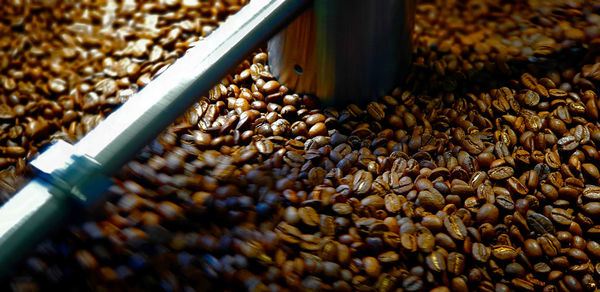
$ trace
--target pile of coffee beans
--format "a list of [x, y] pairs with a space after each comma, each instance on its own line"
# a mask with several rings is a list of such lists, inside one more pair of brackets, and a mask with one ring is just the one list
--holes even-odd
[[182, 291], [212, 290], [289, 291], [303, 290], [350, 291], [595, 291], [600, 283], [600, 201], [598, 94], [600, 79], [600, 4], [593, 1], [520, 1], [508, 2], [472, 0], [421, 2], [417, 5], [413, 64], [405, 82], [387, 95], [362, 105], [322, 108], [315, 97], [295, 94], [269, 72], [266, 52], [257, 52], [221, 82], [122, 169], [99, 211], [84, 214], [84, 223], [73, 223], [39, 245], [34, 253], [18, 267], [6, 284], [15, 290]]
[[208, 34], [228, 15], [232, 14], [245, 4], [247, 0], [209, 1], [188, 0], [142, 1], [130, 0], [114, 1], [45, 0], [33, 1], [7, 0], [0, 5], [0, 170], [0, 202], [4, 202], [20, 183], [18, 178], [27, 174], [26, 162], [38, 153], [38, 149], [54, 139], [76, 141], [102, 120], [113, 109], [125, 101], [181, 55], [195, 42]]

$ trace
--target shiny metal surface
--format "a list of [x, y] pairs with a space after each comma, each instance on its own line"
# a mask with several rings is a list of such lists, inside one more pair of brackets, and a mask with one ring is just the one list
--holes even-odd
[[45, 181], [39, 178], [31, 181], [12, 198], [0, 208], [0, 275], [7, 275], [10, 271], [12, 265], [16, 263], [19, 259], [30, 251], [38, 241], [42, 239], [52, 227], [59, 223], [68, 213], [70, 200], [63, 196], [55, 196], [55, 189]]
[[314, 2], [314, 8], [306, 11], [285, 29], [269, 41], [268, 45], [270, 69], [282, 83], [299, 93], [315, 94], [326, 104], [346, 104], [352, 102], [358, 103], [389, 93], [407, 71], [410, 59], [410, 43], [414, 20], [415, 0], [382, 0], [374, 1], [352, 0], [324, 0]]
[[40, 174], [0, 208], [0, 275], [10, 271], [10, 265], [15, 262], [67, 214], [74, 204], [80, 203], [91, 204], [102, 191], [107, 179], [138, 152], [141, 148], [154, 138], [213, 86], [248, 54], [294, 18], [311, 0], [254, 0], [228, 19], [208, 37], [199, 43], [138, 93], [132, 97], [105, 120], [73, 146], [60, 142], [53, 145], [40, 155], [32, 165]]

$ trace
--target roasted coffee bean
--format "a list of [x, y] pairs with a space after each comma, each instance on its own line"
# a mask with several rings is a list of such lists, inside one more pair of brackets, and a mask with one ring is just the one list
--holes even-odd
[[495, 224], [498, 220], [499, 215], [499, 211], [497, 207], [495, 205], [488, 203], [487, 203], [482, 206], [479, 209], [476, 216], [476, 221], [480, 223], [488, 223]]
[[568, 135], [564, 137], [559, 139], [557, 143], [560, 148], [560, 150], [567, 151], [571, 151], [578, 147], [579, 146], [579, 142], [577, 138], [576, 137], [571, 135]]
[[570, 275], [566, 275], [563, 280], [563, 282], [568, 291], [583, 291], [583, 287], [582, 287], [580, 282], [574, 276]]
[[500, 167], [493, 168], [488, 171], [488, 173], [489, 177], [495, 180], [504, 180], [508, 178], [513, 176], [514, 172], [513, 168], [508, 166], [502, 166]]
[[423, 190], [419, 192], [417, 199], [420, 205], [426, 209], [434, 212], [440, 210], [444, 207], [445, 203], [445, 199], [437, 190], [433, 189], [434, 190]]
[[511, 280], [512, 285], [519, 291], [535, 291], [535, 286], [530, 282], [520, 278], [516, 278]]
[[537, 238], [537, 241], [544, 253], [545, 254], [550, 257], [554, 257], [558, 255], [560, 251], [561, 247], [561, 245], [557, 238], [554, 235], [546, 233], [541, 236]]
[[543, 215], [538, 213], [532, 213], [527, 216], [527, 220], [528, 226], [532, 228], [533, 230], [539, 234], [550, 233], [554, 233], [554, 226], [550, 220], [551, 219], [549, 219]]
[[385, 113], [383, 108], [382, 105], [376, 102], [372, 102], [368, 104], [366, 108], [367, 112], [373, 119], [377, 121], [381, 120], [385, 117]]
[[567, 251], [567, 255], [571, 261], [571, 262], [580, 263], [587, 262], [589, 259], [587, 255], [581, 250], [576, 248], [570, 248], [568, 252]]
[[505, 245], [498, 245], [496, 246], [492, 246], [491, 252], [492, 254], [496, 259], [504, 261], [511, 260], [515, 259], [517, 256], [517, 250], [511, 246]]
[[[400, 237], [400, 243], [401, 245], [405, 250], [413, 252], [417, 250], [418, 245], [418, 241], [416, 237], [414, 235], [410, 234], [402, 234]], [[433, 243], [429, 242], [427, 242], [433, 240], [433, 238], [426, 236], [421, 236], [420, 243], [421, 241], [421, 247], [432, 245]]]
[[449, 272], [455, 275], [460, 275], [463, 273], [465, 266], [465, 256], [462, 254], [456, 252], [452, 252], [448, 254], [447, 261], [447, 266], [448, 272]]
[[589, 255], [596, 258], [600, 258], [600, 245], [598, 242], [590, 240], [588, 240], [586, 246], [586, 250], [588, 254]]
[[363, 262], [363, 266], [366, 274], [371, 277], [378, 277], [381, 272], [381, 266], [379, 262], [376, 258], [370, 257], [366, 257], [361, 261]]
[[392, 213], [396, 213], [401, 210], [401, 204], [398, 195], [394, 194], [395, 193], [392, 193], [385, 195], [384, 200], [385, 207], [388, 212]]
[[526, 195], [528, 192], [529, 191], [526, 186], [517, 179], [514, 177], [510, 177], [509, 179], [508, 177], [507, 184], [509, 189], [517, 194], [522, 195]]
[[298, 215], [301, 221], [308, 226], [315, 227], [320, 223], [320, 221], [318, 213], [311, 207], [307, 206], [308, 207], [302, 207], [298, 209]]
[[600, 214], [600, 202], [590, 202], [586, 204], [585, 203], [582, 207], [582, 210], [586, 215], [591, 216], [595, 216]]
[[510, 195], [507, 195], [501, 194], [497, 196], [496, 197], [496, 204], [498, 205], [505, 210], [511, 211], [514, 210], [515, 206], [515, 204]]
[[428, 267], [431, 271], [438, 272], [445, 272], [446, 270], [446, 260], [442, 254], [436, 251], [434, 251], [426, 257], [426, 263]]
[[521, 264], [517, 263], [509, 263], [505, 268], [506, 274], [510, 277], [524, 277], [526, 272], [525, 269]]
[[366, 194], [371, 188], [373, 180], [372, 174], [371, 173], [366, 171], [360, 170], [354, 175], [353, 184], [354, 188], [354, 192], [360, 195], [361, 194]]
[[486, 263], [489, 259], [491, 255], [491, 249], [483, 244], [481, 243], [475, 242], [477, 243], [473, 243], [472, 247], [471, 252], [472, 255], [474, 260], [484, 263]]
[[555, 222], [562, 225], [569, 226], [573, 221], [573, 217], [569, 211], [559, 208], [552, 208], [551, 215], [551, 219]]
[[383, 198], [378, 195], [370, 195], [361, 200], [361, 204], [364, 206], [371, 207], [377, 209], [381, 209], [385, 206], [385, 202]]
[[423, 280], [422, 280], [417, 276], [412, 275], [407, 277], [402, 281], [402, 286], [405, 290], [406, 291], [420, 291], [422, 290], [424, 285]]
[[425, 232], [421, 231], [417, 233], [417, 238], [416, 236], [417, 242], [417, 246], [420, 251], [425, 252], [431, 252], [433, 249], [435, 245], [435, 237], [429, 232]]
[[583, 197], [589, 200], [594, 201], [600, 201], [600, 187], [586, 187], [583, 191]]
[[451, 216], [446, 216], [444, 219], [444, 225], [447, 231], [450, 236], [457, 240], [464, 240], [467, 233], [466, 227], [463, 222], [458, 216], [454, 215], [449, 215]]

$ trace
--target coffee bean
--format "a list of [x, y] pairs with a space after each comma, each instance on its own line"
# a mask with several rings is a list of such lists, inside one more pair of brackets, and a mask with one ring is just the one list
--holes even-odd
[[465, 256], [462, 254], [456, 252], [452, 252], [448, 254], [447, 261], [447, 270], [451, 273], [455, 275], [460, 275], [463, 273], [465, 266]]
[[491, 249], [481, 243], [475, 242], [477, 243], [473, 243], [471, 253], [473, 257], [473, 259], [482, 263], [486, 263], [489, 259], [491, 255]]
[[318, 213], [311, 207], [307, 206], [308, 207], [303, 207], [298, 209], [298, 215], [301, 221], [308, 226], [315, 227], [320, 223], [320, 221]]
[[417, 241], [417, 245], [418, 249], [422, 252], [430, 252], [433, 250], [435, 243], [435, 237], [429, 232], [418, 232], [416, 237]]
[[366, 108], [367, 112], [373, 119], [378, 121], [383, 119], [385, 117], [385, 113], [383, 108], [382, 105], [376, 102], [372, 102], [368, 104]]
[[476, 216], [476, 221], [480, 223], [489, 223], [494, 224], [498, 221], [499, 212], [498, 208], [494, 205], [489, 203], [487, 203], [480, 207], [480, 208]]
[[398, 195], [397, 195], [393, 193], [389, 193], [391, 194], [386, 194], [384, 198], [384, 202], [386, 210], [391, 213], [397, 213], [401, 208], [401, 204]]
[[489, 177], [496, 180], [504, 180], [508, 178], [513, 176], [514, 172], [513, 168], [508, 166], [501, 166], [503, 167], [498, 167], [490, 169], [488, 172]]
[[547, 276], [551, 271], [551, 267], [547, 264], [543, 262], [539, 262], [541, 263], [536, 263], [533, 267], [534, 272], [539, 275], [543, 277], [543, 276]]
[[575, 136], [569, 135], [559, 139], [557, 143], [560, 148], [560, 150], [567, 151], [571, 151], [578, 147], [579, 143]]
[[370, 172], [362, 171], [364, 170], [360, 170], [354, 175], [353, 184], [353, 188], [354, 192], [360, 195], [362, 194], [366, 194], [371, 188], [373, 180], [372, 174]]
[[64, 92], [67, 88], [67, 84], [65, 80], [58, 78], [53, 78], [55, 79], [51, 79], [48, 84], [50, 90], [51, 90], [56, 93], [60, 93]]
[[514, 210], [515, 206], [515, 204], [510, 195], [507, 195], [501, 194], [497, 196], [496, 197], [496, 204], [497, 204], [502, 208], [505, 210], [511, 211]]
[[522, 195], [526, 195], [528, 192], [529, 191], [526, 186], [522, 184], [519, 180], [514, 177], [510, 177], [509, 179], [508, 177], [507, 183], [510, 190], [518, 194]]
[[536, 232], [539, 234], [550, 233], [554, 233], [554, 226], [550, 220], [551, 219], [549, 219], [543, 215], [538, 213], [531, 213], [527, 218], [527, 222], [530, 227]]
[[583, 205], [582, 209], [585, 214], [589, 216], [595, 216], [599, 214], [600, 214], [600, 202], [591, 202], [584, 205]]
[[276, 80], [272, 80], [267, 82], [262, 86], [262, 90], [265, 94], [269, 95], [268, 94], [274, 93], [279, 90], [280, 86], [279, 82], [275, 81]]
[[422, 280], [418, 277], [413, 275], [405, 278], [402, 282], [402, 287], [407, 291], [421, 291], [423, 288], [424, 284]]
[[308, 130], [308, 135], [311, 137], [322, 136], [327, 134], [327, 128], [324, 123], [318, 123], [314, 125]]
[[466, 227], [463, 222], [459, 217], [454, 215], [449, 215], [451, 216], [446, 216], [444, 219], [444, 225], [447, 231], [450, 236], [457, 240], [464, 240], [467, 233]]
[[600, 201], [600, 187], [586, 187], [583, 191], [583, 197], [589, 200], [596, 201]]
[[511, 277], [521, 277], [525, 276], [526, 272], [524, 267], [521, 264], [517, 263], [509, 263], [505, 268], [506, 274], [510, 276]]
[[432, 211], [437, 211], [443, 208], [445, 204], [445, 200], [443, 196], [436, 190], [424, 190], [419, 192], [417, 199], [420, 205], [426, 209]]
[[274, 145], [273, 144], [270, 140], [266, 139], [261, 139], [256, 142], [256, 147], [258, 151], [262, 154], [269, 154], [273, 153], [274, 149]]
[[516, 278], [511, 280], [511, 283], [517, 290], [522, 291], [535, 291], [535, 289], [534, 285], [530, 282], [520, 278]]
[[[408, 251], [413, 252], [417, 250], [418, 243], [417, 239], [414, 235], [405, 233], [400, 236], [400, 243], [402, 247], [403, 248]], [[422, 247], [431, 245], [433, 243], [428, 243], [432, 238], [426, 236], [422, 236], [421, 240], [421, 245]]]
[[292, 206], [289, 206], [285, 211], [285, 219], [288, 223], [293, 224], [299, 222], [300, 218], [298, 214], [298, 212], [296, 208]]
[[572, 223], [573, 217], [568, 211], [560, 208], [553, 208], [551, 212], [551, 217], [553, 221], [559, 224], [568, 226]]
[[499, 260], [506, 261], [515, 259], [517, 256], [517, 250], [511, 246], [505, 245], [498, 245], [492, 247], [491, 252], [494, 257]]
[[376, 209], [381, 209], [385, 206], [385, 202], [383, 198], [378, 195], [370, 195], [361, 200], [361, 204], [364, 206], [372, 207]]
[[426, 263], [429, 269], [435, 272], [445, 272], [446, 270], [446, 261], [442, 254], [436, 251], [434, 251], [426, 257]]
[[580, 263], [587, 262], [589, 259], [587, 255], [580, 249], [574, 248], [570, 248], [568, 252], [567, 251], [567, 255], [572, 262]]
[[376, 258], [372, 257], [365, 257], [363, 260], [363, 266], [366, 274], [371, 277], [378, 277], [381, 272], [381, 266]]
[[560, 251], [561, 245], [557, 238], [553, 235], [547, 233], [537, 238], [537, 241], [540, 246], [545, 254], [550, 257], [554, 257], [558, 255]]
[[587, 241], [586, 249], [587, 253], [591, 256], [596, 258], [600, 258], [600, 245], [598, 242], [590, 240]]
[[459, 291], [464, 292], [469, 291], [466, 278], [460, 277], [456, 277], [452, 279], [451, 285], [452, 291]]
[[582, 287], [580, 282], [574, 276], [570, 275], [566, 275], [563, 280], [565, 285], [569, 292], [570, 291], [583, 291], [583, 287]]

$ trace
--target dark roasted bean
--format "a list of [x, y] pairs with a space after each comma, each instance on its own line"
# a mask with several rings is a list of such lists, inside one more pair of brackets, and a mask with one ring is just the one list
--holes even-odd
[[554, 227], [552, 223], [548, 218], [541, 214], [537, 213], [531, 213], [531, 214], [527, 216], [527, 222], [530, 227], [536, 232], [539, 234], [550, 233], [554, 233]]

